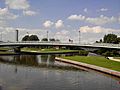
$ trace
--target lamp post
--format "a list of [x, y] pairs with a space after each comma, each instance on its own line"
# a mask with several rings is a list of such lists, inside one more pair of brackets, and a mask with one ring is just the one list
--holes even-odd
[[[47, 40], [48, 38], [48, 33], [49, 33], [47, 29]], [[48, 41], [49, 41], [49, 40], [48, 39]]]
[[79, 31], [79, 45], [80, 43], [80, 29]]
[[29, 32], [27, 32], [28, 37], [29, 36]]
[[16, 40], [18, 43], [18, 34], [19, 34], [18, 30], [16, 30]]

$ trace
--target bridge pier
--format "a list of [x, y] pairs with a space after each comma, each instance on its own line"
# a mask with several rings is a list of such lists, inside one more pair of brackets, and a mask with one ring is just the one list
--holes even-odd
[[20, 53], [21, 51], [21, 47], [15, 47], [14, 50], [15, 53]]

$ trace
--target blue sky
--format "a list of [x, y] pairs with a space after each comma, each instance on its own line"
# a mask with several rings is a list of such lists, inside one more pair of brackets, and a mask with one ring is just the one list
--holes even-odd
[[[14, 33], [14, 29], [18, 29], [21, 31], [20, 35], [20, 39], [24, 36], [26, 32], [30, 30], [31, 35], [33, 33], [39, 35], [40, 39], [44, 37], [45, 37], [46, 30], [49, 30], [49, 37], [52, 38], [57, 38], [62, 40], [60, 41], [68, 41], [69, 38], [73, 39], [76, 43], [78, 40], [77, 36], [78, 34], [77, 30], [78, 31], [80, 30], [82, 35], [81, 36], [82, 41], [81, 42], [85, 43], [91, 42], [95, 42], [95, 40], [99, 40], [101, 38], [107, 33], [114, 33], [119, 35], [120, 36], [119, 32], [120, 30], [120, 0], [0, 0], [0, 27], [1, 27], [0, 31], [7, 35], [8, 34], [12, 36], [10, 33]], [[43, 33], [41, 36], [39, 32]], [[3, 38], [7, 41], [9, 39]]]

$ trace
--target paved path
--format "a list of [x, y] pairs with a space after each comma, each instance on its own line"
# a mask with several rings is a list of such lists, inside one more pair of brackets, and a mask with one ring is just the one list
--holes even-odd
[[113, 57], [107, 57], [111, 60], [120, 62], [120, 59], [116, 59]]

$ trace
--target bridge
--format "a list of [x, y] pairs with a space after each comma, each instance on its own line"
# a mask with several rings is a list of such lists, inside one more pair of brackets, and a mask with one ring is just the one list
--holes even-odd
[[18, 47], [16, 48], [20, 47], [18, 48], [33, 46], [52, 46], [65, 47], [69, 47], [73, 48], [71, 47], [84, 48], [85, 49], [86, 48], [97, 49], [101, 48], [110, 49], [115, 49], [120, 50], [120, 44], [115, 44], [101, 43], [88, 44], [84, 44], [72, 43], [68, 43], [54, 42], [46, 42], [32, 41], [24, 41], [20, 42], [2, 42], [0, 43], [0, 47]]

